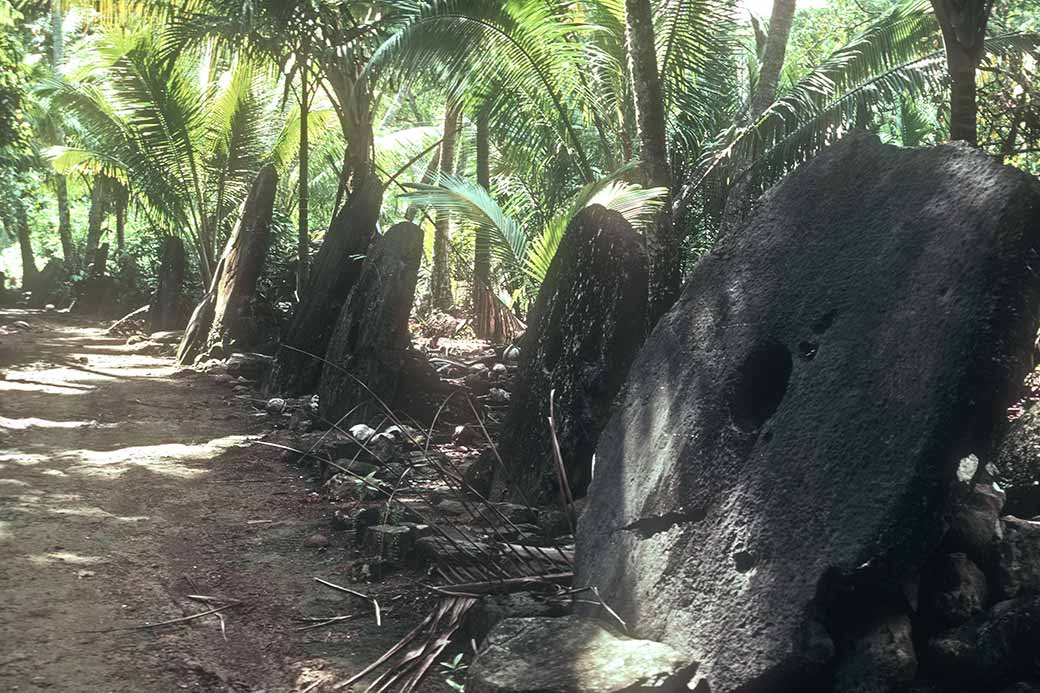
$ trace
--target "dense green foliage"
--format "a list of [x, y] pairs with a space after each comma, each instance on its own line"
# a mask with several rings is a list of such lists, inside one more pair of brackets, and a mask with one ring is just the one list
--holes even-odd
[[[474, 240], [491, 243], [491, 288], [520, 309], [531, 300], [573, 211], [593, 201], [621, 209], [639, 229], [658, 209], [672, 213], [685, 241], [687, 264], [712, 245], [733, 182], [747, 178], [760, 190], [853, 126], [874, 129], [887, 141], [910, 146], [947, 140], [949, 112], [942, 38], [927, 0], [831, 0], [798, 11], [775, 103], [753, 121], [747, 112], [768, 34], [768, 17], [756, 17], [732, 0], [654, 0], [655, 28], [672, 182], [669, 190], [638, 187], [639, 138], [626, 57], [624, 0], [304, 0], [293, 2], [211, 0], [75, 3], [61, 10], [63, 59], [53, 64], [54, 19], [46, 2], [0, 3], [0, 209], [25, 208], [36, 256], [60, 258], [56, 178], [67, 179], [73, 241], [83, 248], [93, 218], [102, 240], [118, 246], [117, 267], [135, 301], [151, 289], [160, 239], [166, 234], [180, 234], [191, 247], [195, 287], [205, 284], [255, 173], [269, 160], [280, 170], [275, 243], [263, 286], [272, 300], [293, 300], [297, 228], [302, 218], [313, 251], [349, 191], [356, 171], [371, 165], [387, 187], [380, 223], [384, 227], [417, 212], [427, 232], [427, 255], [432, 255], [435, 216], [452, 219], [451, 273], [460, 297], [472, 286]], [[1026, 170], [1040, 171], [1040, 101], [1037, 86], [1039, 13], [1031, 0], [1009, 0], [995, 7], [978, 80], [980, 147]], [[461, 109], [452, 174], [436, 172], [447, 106]], [[490, 171], [484, 186], [478, 179], [475, 123], [482, 116], [489, 122]], [[0, 270], [21, 274], [10, 211], [0, 241]], [[301, 186], [301, 138], [309, 156]], [[299, 214], [302, 192], [307, 192], [309, 214]], [[125, 213], [125, 233], [119, 239], [114, 228]]]

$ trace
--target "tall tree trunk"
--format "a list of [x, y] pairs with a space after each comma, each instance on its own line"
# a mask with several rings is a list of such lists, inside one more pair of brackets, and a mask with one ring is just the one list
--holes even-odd
[[270, 239], [270, 230], [277, 184], [277, 174], [273, 165], [268, 164], [259, 173], [242, 208], [238, 221], [217, 264], [209, 290], [193, 313], [178, 350], [178, 362], [183, 365], [191, 364], [199, 354], [228, 357], [234, 347], [249, 347], [256, 335], [249, 325], [248, 312], [266, 256]]
[[[490, 339], [494, 330], [494, 300], [490, 291], [490, 239], [486, 231], [477, 230], [474, 239], [474, 262], [472, 303], [474, 312], [474, 330], [478, 338]], [[481, 108], [476, 117], [476, 171], [478, 184], [486, 190], [490, 191], [490, 158], [488, 113], [485, 108]]]
[[116, 226], [116, 240], [117, 254], [122, 254], [125, 249], [125, 224], [128, 205], [128, 201], [126, 197], [122, 197], [117, 204], [115, 208]]
[[976, 70], [985, 52], [985, 33], [993, 3], [989, 0], [931, 0], [938, 21], [941, 27], [951, 84], [951, 94], [950, 139], [964, 141], [977, 146]]
[[104, 176], [96, 176], [91, 187], [91, 204], [88, 216], [88, 229], [84, 255], [85, 269], [93, 262], [102, 234], [102, 226], [107, 210], [107, 182]]
[[39, 274], [36, 264], [32, 246], [26, 209], [23, 203], [19, 202], [15, 204], [15, 228], [20, 248], [22, 269], [22, 287], [33, 291]]
[[[655, 49], [652, 8], [649, 0], [626, 0], [626, 37], [629, 67], [635, 99], [636, 122], [641, 148], [643, 182], [646, 186], [671, 188], [671, 173], [668, 159], [664, 107]], [[647, 227], [645, 238], [649, 267], [649, 282], [647, 327], [651, 330], [657, 321], [672, 305], [678, 295], [681, 279], [681, 245], [669, 212], [665, 210]]]
[[[55, 174], [55, 189], [58, 208], [58, 229], [66, 271], [71, 273], [78, 269], [78, 258], [72, 236], [66, 176], [60, 174]], [[63, 13], [61, 0], [51, 0], [51, 19], [52, 65], [56, 73], [63, 62], [64, 37], [63, 32]], [[56, 133], [56, 145], [64, 145], [64, 136], [60, 126]]]
[[299, 139], [299, 215], [298, 240], [297, 295], [301, 298], [306, 286], [309, 267], [309, 234], [308, 217], [309, 195], [308, 191], [309, 175], [309, 144], [308, 121], [309, 103], [307, 70], [309, 65], [305, 51], [301, 58], [301, 87], [300, 104], [301, 116]]
[[[451, 230], [449, 214], [437, 212], [436, 217], [433, 253], [433, 264], [430, 283], [431, 304], [433, 308], [444, 311], [451, 310], [454, 302], [452, 293], [449, 262]], [[459, 107], [453, 103], [446, 105], [443, 129], [443, 136], [440, 152], [440, 171], [443, 176], [453, 174], [456, 136], [456, 132], [461, 114]]]
[[[779, 80], [785, 61], [787, 48], [796, 8], [796, 0], [773, 0], [768, 33], [762, 53], [762, 57], [757, 86], [750, 99], [749, 110], [749, 124], [760, 118], [776, 99]], [[726, 235], [746, 220], [750, 212], [755, 196], [755, 188], [750, 174], [745, 174], [734, 183], [727, 197], [719, 232], [720, 237]], [[752, 163], [751, 157], [738, 155], [734, 159], [734, 170], [739, 173]]]

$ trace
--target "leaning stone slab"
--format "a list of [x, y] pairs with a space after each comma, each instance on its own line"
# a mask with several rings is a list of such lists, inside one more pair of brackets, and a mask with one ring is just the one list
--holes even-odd
[[629, 368], [643, 342], [648, 283], [646, 257], [640, 237], [619, 213], [595, 204], [582, 210], [570, 223], [551, 264], [530, 315], [529, 328], [520, 351], [517, 384], [499, 448], [508, 466], [508, 477], [497, 481], [497, 486], [508, 485], [510, 499], [536, 505], [545, 503], [558, 496], [559, 487], [549, 426], [550, 396], [554, 393], [555, 431], [571, 488], [576, 496], [583, 496], [589, 483], [592, 457], [597, 440]]
[[856, 133], [797, 169], [769, 193], [746, 226], [726, 239], [697, 265], [679, 301], [655, 328], [629, 373], [621, 403], [599, 439], [589, 503], [578, 528], [577, 585], [594, 586], [639, 637], [661, 640], [702, 663], [696, 678], [714, 693], [750, 690], [796, 690], [827, 663], [825, 618], [832, 594], [854, 582], [896, 584], [930, 554], [942, 537], [944, 503], [960, 458], [985, 451], [1013, 384], [1024, 376], [1036, 327], [1040, 186], [1029, 177], [961, 144], [913, 150], [881, 145], [874, 136]]
[[318, 393], [321, 413], [327, 420], [345, 425], [378, 421], [386, 415], [382, 403], [400, 415], [402, 385], [414, 387], [412, 367], [416, 362], [416, 356], [411, 347], [408, 325], [422, 252], [422, 231], [412, 223], [404, 222], [392, 227], [371, 244], [360, 274], [343, 306], [325, 356], [327, 362], [322, 372]]
[[467, 683], [467, 693], [609, 693], [645, 691], [683, 691], [696, 665], [671, 648], [660, 643], [618, 636], [594, 621], [577, 615], [557, 618], [511, 618], [500, 622], [487, 637], [483, 648], [472, 663]]

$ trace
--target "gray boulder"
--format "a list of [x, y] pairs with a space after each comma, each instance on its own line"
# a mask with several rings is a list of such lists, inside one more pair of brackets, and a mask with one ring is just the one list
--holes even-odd
[[660, 643], [618, 636], [595, 621], [576, 616], [557, 618], [513, 618], [502, 621], [492, 630], [470, 668], [466, 687], [467, 693], [605, 693], [647, 691], [683, 691], [696, 665], [668, 646]]
[[966, 555], [961, 553], [940, 556], [932, 565], [927, 585], [929, 614], [934, 621], [945, 627], [960, 625], [984, 609], [987, 603], [989, 591], [986, 578], [981, 569]]
[[577, 586], [595, 586], [637, 636], [664, 641], [702, 663], [697, 675], [714, 693], [756, 689], [795, 690], [824, 666], [810, 637], [814, 609], [827, 608], [833, 593], [849, 581], [897, 586], [938, 544], [944, 532], [943, 509], [960, 459], [973, 450], [985, 450], [993, 427], [1001, 418], [1010, 388], [1025, 375], [1038, 311], [1033, 268], [1040, 236], [1040, 183], [964, 145], [912, 150], [883, 145], [873, 136], [856, 133], [799, 167], [767, 196], [743, 230], [728, 236], [696, 266], [677, 304], [661, 319], [631, 368], [621, 403], [599, 439], [589, 505], [578, 525]]
[[906, 614], [882, 611], [853, 637], [849, 645], [838, 658], [835, 667], [833, 693], [891, 693], [897, 686], [908, 684], [914, 680], [917, 672], [917, 659], [914, 647], [910, 620]]
[[1024, 595], [1040, 593], [1040, 522], [1028, 521], [1009, 516], [1003, 519], [1004, 535], [1003, 540], [995, 547], [997, 556], [994, 579], [996, 590], [1001, 598], [1008, 599]]
[[1040, 597], [1033, 596], [1001, 602], [956, 629], [942, 634], [929, 642], [928, 649], [933, 668], [950, 679], [985, 686], [985, 690], [999, 690], [999, 685], [1027, 678], [1036, 673], [1037, 657], [1040, 650]]
[[999, 481], [1007, 494], [1007, 512], [1018, 517], [1032, 517], [1040, 514], [1040, 404], [1035, 404], [1026, 411], [1014, 424], [1001, 441], [996, 454], [996, 465], [999, 470]]

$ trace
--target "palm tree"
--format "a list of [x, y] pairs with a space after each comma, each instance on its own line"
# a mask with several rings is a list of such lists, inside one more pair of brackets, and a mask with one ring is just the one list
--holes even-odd
[[173, 57], [164, 53], [160, 41], [150, 31], [126, 32], [111, 30], [81, 57], [81, 68], [69, 74], [69, 81], [54, 84], [55, 98], [69, 109], [83, 140], [82, 146], [53, 148], [50, 153], [59, 172], [81, 172], [107, 176], [131, 188], [147, 219], [162, 233], [184, 234], [194, 247], [204, 282], [211, 280], [217, 252], [230, 230], [239, 206], [261, 165], [280, 147], [276, 139], [286, 115], [277, 108], [268, 77], [246, 59], [235, 59], [222, 70], [205, 68], [204, 57], [185, 52]]
[[935, 14], [941, 28], [950, 80], [950, 139], [966, 141], [973, 145], [977, 144], [976, 120], [977, 116], [976, 93], [976, 71], [986, 51], [986, 30], [993, 4], [992, 0], [932, 0]]
[[[671, 188], [671, 169], [668, 158], [666, 120], [654, 37], [653, 14], [650, 0], [626, 0], [626, 36], [628, 60], [635, 100], [636, 122], [639, 135], [644, 183], [650, 187]], [[647, 229], [645, 238], [649, 263], [648, 328], [652, 328], [677, 298], [681, 280], [680, 245], [674, 231], [671, 216], [663, 212]]]

